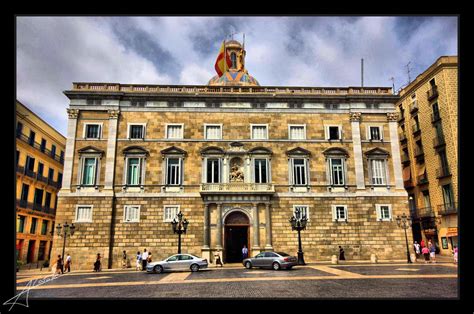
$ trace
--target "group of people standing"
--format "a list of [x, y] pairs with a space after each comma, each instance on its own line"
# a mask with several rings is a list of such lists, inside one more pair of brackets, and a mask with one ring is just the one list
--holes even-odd
[[72, 259], [70, 255], [68, 253], [65, 264], [64, 261], [61, 255], [58, 255], [58, 258], [56, 264], [56, 273], [59, 274], [59, 273], [64, 274], [65, 271], [70, 272], [71, 268], [70, 267], [72, 263]]
[[152, 253], [147, 251], [145, 248], [142, 254], [139, 250], [137, 253], [136, 258], [136, 270], [146, 270], [146, 268], [147, 264], [152, 262]]
[[[415, 240], [413, 245], [417, 259], [422, 253], [423, 257], [424, 255], [425, 263], [436, 263], [436, 246], [429, 238], [427, 246], [423, 240], [419, 243], [418, 244]], [[454, 246], [453, 251], [454, 263], [457, 263], [458, 257], [458, 250], [457, 246]]]

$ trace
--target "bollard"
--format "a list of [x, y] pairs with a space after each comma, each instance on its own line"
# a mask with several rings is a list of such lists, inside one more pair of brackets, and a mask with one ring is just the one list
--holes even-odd
[[378, 262], [378, 258], [377, 258], [376, 254], [371, 254], [370, 260], [371, 258], [371, 263], [376, 263]]
[[331, 263], [334, 264], [338, 264], [338, 259], [336, 255], [332, 255], [331, 259]]

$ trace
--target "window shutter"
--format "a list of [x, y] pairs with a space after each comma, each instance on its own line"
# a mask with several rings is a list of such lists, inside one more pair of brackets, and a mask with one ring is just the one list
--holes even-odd
[[346, 206], [344, 207], [345, 211], [345, 218], [348, 222], [349, 219], [348, 214], [348, 206]]
[[294, 185], [294, 167], [293, 158], [290, 158], [289, 161], [289, 181], [290, 185]]
[[305, 160], [305, 174], [306, 176], [305, 185], [309, 185], [310, 183], [309, 184], [310, 177], [309, 160], [308, 158], [303, 159]]
[[97, 180], [98, 164], [98, 158], [95, 158], [94, 166], [93, 177], [93, 185], [96, 185], [98, 180]]
[[179, 158], [179, 166], [180, 164], [179, 171], [179, 180], [178, 185], [182, 185], [182, 184], [184, 180], [184, 175], [183, 162], [183, 158]]
[[335, 221], [337, 220], [336, 207], [336, 205], [332, 205], [331, 207], [332, 211], [332, 220]]
[[381, 218], [381, 207], [378, 205], [376, 205], [376, 218], [378, 222]]

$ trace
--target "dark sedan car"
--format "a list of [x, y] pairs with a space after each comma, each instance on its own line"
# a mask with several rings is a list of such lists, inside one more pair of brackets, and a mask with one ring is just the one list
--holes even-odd
[[297, 258], [286, 253], [282, 252], [262, 252], [252, 258], [248, 258], [243, 260], [243, 264], [247, 269], [251, 269], [252, 267], [271, 268], [275, 270], [284, 269], [290, 269], [297, 264]]

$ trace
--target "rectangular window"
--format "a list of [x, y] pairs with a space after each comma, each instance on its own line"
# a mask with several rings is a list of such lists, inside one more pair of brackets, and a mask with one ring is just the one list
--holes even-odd
[[329, 158], [331, 173], [331, 185], [344, 185], [344, 176], [343, 159], [341, 158]]
[[179, 206], [164, 206], [164, 222], [170, 222], [176, 217], [179, 212]]
[[23, 124], [21, 122], [17, 122], [17, 129], [16, 127], [17, 136], [22, 134], [23, 128]]
[[371, 162], [372, 180], [372, 184], [375, 185], [386, 185], [386, 173], [385, 160], [379, 159], [372, 159]]
[[30, 131], [30, 135], [28, 141], [29, 145], [33, 146], [35, 141], [35, 133], [34, 131]]
[[254, 139], [268, 139], [268, 132], [267, 125], [252, 125], [251, 128], [251, 138]]
[[220, 139], [222, 138], [221, 125], [205, 125], [205, 138], [208, 139]]
[[64, 151], [61, 150], [60, 153], [60, 162], [63, 163], [64, 161]]
[[93, 207], [89, 205], [77, 205], [76, 209], [75, 222], [92, 222], [92, 209]]
[[304, 217], [307, 219], [309, 219], [309, 206], [305, 205], [294, 205], [293, 208], [293, 216], [297, 219], [303, 218]]
[[445, 150], [442, 150], [438, 152], [439, 155], [441, 168], [444, 170], [448, 170], [449, 168], [448, 161], [447, 157], [446, 152]]
[[51, 156], [54, 158], [56, 154], [56, 146], [53, 144], [51, 148]]
[[289, 128], [289, 139], [290, 139], [294, 140], [299, 139], [303, 140], [306, 139], [306, 130], [305, 125], [290, 125]]
[[132, 139], [144, 139], [145, 133], [145, 127], [144, 125], [136, 124], [132, 124], [134, 125], [129, 125], [129, 138]]
[[370, 126], [369, 129], [369, 139], [372, 140], [380, 140], [382, 139], [381, 128], [382, 127], [376, 126]]
[[60, 188], [62, 185], [62, 173], [58, 173], [58, 184]]
[[126, 205], [124, 208], [124, 222], [139, 222], [140, 218], [140, 206], [138, 205]]
[[218, 159], [207, 159], [207, 183], [220, 183], [220, 160]]
[[19, 215], [18, 218], [18, 222], [17, 231], [20, 233], [24, 233], [24, 232], [26, 217], [24, 216]]
[[377, 219], [379, 221], [390, 221], [392, 220], [392, 216], [391, 205], [387, 204], [382, 204], [384, 205], [376, 205], [376, 209]]
[[51, 208], [51, 198], [52, 194], [50, 192], [46, 192], [45, 195], [45, 208]]
[[180, 185], [181, 183], [181, 159], [177, 158], [167, 158], [167, 165], [166, 184], [169, 185]]
[[340, 128], [339, 126], [329, 126], [327, 132], [328, 133], [327, 135], [329, 140], [337, 140], [341, 139]]
[[430, 199], [429, 190], [428, 192], [427, 190], [422, 192], [423, 196], [424, 204], [425, 208], [431, 208], [431, 204]]
[[50, 168], [49, 167], [48, 176], [48, 180], [53, 181], [54, 181], [54, 169]]
[[20, 153], [17, 149], [16, 151], [16, 166], [18, 166], [20, 157]]
[[166, 135], [167, 139], [182, 139], [183, 137], [183, 125], [167, 125], [167, 131]]
[[254, 162], [255, 167], [254, 170], [255, 179], [255, 183], [268, 183], [268, 170], [267, 159], [255, 159]]
[[43, 176], [44, 170], [44, 164], [40, 162], [38, 164], [37, 174], [41, 176]]
[[454, 197], [453, 192], [451, 186], [451, 185], [452, 184], [442, 185], [443, 193], [444, 204], [453, 205], [454, 203]]
[[97, 158], [84, 158], [83, 168], [82, 181], [82, 185], [93, 185], [95, 184], [96, 170], [97, 162]]
[[42, 205], [43, 197], [43, 192], [45, 192], [41, 189], [35, 188], [34, 203], [34, 204], [41, 205]]
[[347, 206], [345, 205], [333, 205], [333, 217], [335, 221], [347, 221], [348, 217], [347, 210]]
[[42, 138], [40, 148], [41, 152], [45, 152], [46, 146], [46, 141], [47, 140], [43, 139]]
[[41, 235], [45, 235], [47, 234], [48, 226], [48, 222], [47, 220], [43, 220], [42, 222]]
[[306, 185], [307, 183], [306, 170], [306, 163], [305, 159], [293, 159], [293, 184], [296, 185]]
[[36, 233], [37, 223], [37, 218], [34, 218], [33, 216], [30, 229], [30, 234], [34, 234]]
[[27, 156], [26, 161], [26, 169], [27, 169], [33, 172], [34, 170], [35, 160], [36, 159], [29, 156]]
[[38, 252], [38, 261], [41, 261], [45, 260], [46, 247], [47, 241], [40, 241]]
[[90, 139], [99, 139], [101, 135], [101, 125], [99, 124], [86, 124], [85, 127], [85, 138]]
[[141, 159], [139, 158], [127, 158], [128, 162], [127, 184], [128, 185], [140, 185], [141, 183]]
[[26, 202], [28, 200], [29, 186], [29, 185], [23, 183], [22, 188], [21, 196], [21, 200]]
[[438, 103], [437, 102], [432, 105], [433, 117], [436, 119], [438, 119], [440, 116]]

